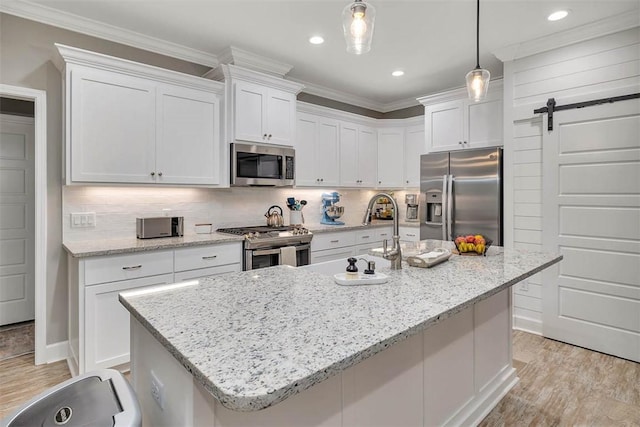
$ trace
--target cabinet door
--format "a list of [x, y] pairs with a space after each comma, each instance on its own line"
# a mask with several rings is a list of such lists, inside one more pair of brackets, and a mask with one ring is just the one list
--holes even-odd
[[129, 322], [130, 314], [118, 300], [118, 293], [128, 290], [157, 285], [173, 283], [173, 274], [166, 274], [127, 281], [115, 282], [100, 285], [86, 286], [85, 291], [84, 336], [85, 360], [84, 367], [80, 367], [81, 373], [101, 368], [107, 368], [129, 362], [130, 331]]
[[317, 185], [317, 181], [315, 151], [317, 142], [317, 117], [303, 113], [298, 113], [297, 117], [296, 132], [296, 143], [295, 147], [296, 151], [295, 182], [297, 186], [304, 186]]
[[290, 93], [274, 89], [269, 89], [266, 101], [267, 102], [266, 109], [267, 117], [264, 131], [267, 135], [265, 142], [282, 145], [293, 145], [293, 137], [295, 130], [295, 126], [296, 100], [294, 95]]
[[391, 128], [389, 129], [381, 129], [378, 134], [378, 157], [377, 165], [378, 187], [386, 188], [403, 187], [403, 175], [404, 157], [403, 153], [404, 147], [404, 134], [403, 129], [397, 128]]
[[219, 97], [212, 93], [174, 86], [163, 85], [158, 89], [157, 106], [156, 179], [158, 183], [175, 184], [192, 184], [215, 185], [220, 182], [220, 148]]
[[377, 167], [377, 132], [375, 129], [366, 127], [360, 127], [358, 134], [358, 164], [359, 186], [366, 187], [376, 187]]
[[404, 183], [406, 187], [419, 187], [420, 183], [420, 155], [425, 154], [426, 153], [425, 142], [425, 137], [424, 126], [413, 126], [406, 129], [405, 137], [404, 156]]
[[425, 125], [426, 141], [429, 152], [454, 150], [463, 148], [464, 136], [464, 100], [457, 100], [430, 106], [425, 109]]
[[318, 121], [318, 134], [315, 149], [315, 167], [318, 181], [316, 185], [325, 186], [337, 186], [339, 182], [339, 124], [337, 120], [320, 117]]
[[234, 133], [235, 139], [240, 140], [256, 142], [264, 142], [266, 133], [265, 115], [267, 91], [265, 87], [247, 82], [239, 81], [234, 84]]
[[146, 80], [108, 71], [91, 69], [75, 65], [71, 70], [71, 95], [70, 106], [67, 112], [70, 116], [70, 136], [69, 141], [71, 153], [71, 181], [76, 182], [146, 183], [154, 182], [155, 164], [155, 86]]
[[356, 186], [360, 183], [358, 163], [358, 156], [359, 152], [358, 141], [358, 126], [350, 123], [340, 123], [340, 186]]
[[465, 129], [465, 147], [471, 148], [475, 148], [499, 146], [503, 144], [502, 113], [502, 101], [501, 97], [495, 95], [481, 102], [467, 102], [466, 107], [466, 115], [467, 119]]

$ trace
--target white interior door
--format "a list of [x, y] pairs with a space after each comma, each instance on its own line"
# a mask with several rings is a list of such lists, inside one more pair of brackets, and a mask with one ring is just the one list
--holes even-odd
[[559, 112], [554, 117], [554, 130], [543, 135], [543, 243], [545, 250], [562, 252], [564, 259], [560, 264], [547, 271], [543, 288], [543, 334], [548, 337], [628, 359], [640, 362], [640, 100], [629, 100], [603, 105]]
[[34, 226], [34, 119], [15, 116], [0, 115], [0, 325], [15, 323], [34, 319], [35, 309], [34, 260], [34, 243], [35, 239]]

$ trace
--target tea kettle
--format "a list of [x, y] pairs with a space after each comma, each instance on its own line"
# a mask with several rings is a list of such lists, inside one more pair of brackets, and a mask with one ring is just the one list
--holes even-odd
[[[276, 205], [272, 205], [264, 215], [267, 219], [267, 225], [271, 227], [280, 227], [284, 225], [283, 212], [282, 208]], [[280, 211], [278, 214], [274, 208], [276, 208]]]

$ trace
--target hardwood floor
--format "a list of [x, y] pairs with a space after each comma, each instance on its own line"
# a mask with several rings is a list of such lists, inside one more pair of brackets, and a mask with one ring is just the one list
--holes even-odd
[[[514, 330], [514, 362], [520, 381], [481, 423], [481, 427], [502, 426], [640, 426], [640, 364]], [[70, 377], [66, 362], [62, 361], [47, 365], [33, 366], [33, 353], [0, 361], [0, 418], [4, 417], [15, 408], [40, 392]]]

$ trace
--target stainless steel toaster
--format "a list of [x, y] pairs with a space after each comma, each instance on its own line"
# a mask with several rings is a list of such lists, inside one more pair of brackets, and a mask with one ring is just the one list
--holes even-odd
[[148, 218], [136, 218], [136, 237], [140, 239], [167, 237], [183, 236], [184, 232], [184, 217], [152, 217]]

